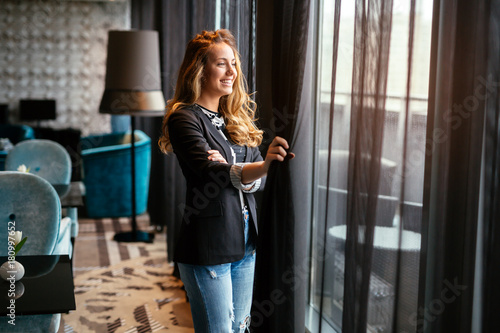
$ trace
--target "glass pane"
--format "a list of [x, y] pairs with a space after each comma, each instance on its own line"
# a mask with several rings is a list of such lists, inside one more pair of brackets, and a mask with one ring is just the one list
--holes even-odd
[[[410, 8], [409, 1], [394, 0], [391, 43], [382, 157], [382, 165], [377, 206], [375, 239], [369, 300], [368, 332], [390, 332], [392, 328], [396, 275], [397, 249], [401, 246], [400, 286], [398, 329], [414, 331], [414, 314], [417, 310], [418, 271], [420, 248], [421, 210], [422, 206], [427, 100], [430, 54], [432, 0], [418, 0], [416, 9], [410, 94], [408, 101], [409, 119], [406, 119], [406, 93]], [[333, 53], [334, 0], [324, 0], [320, 5], [318, 96], [316, 115], [316, 138], [313, 228], [311, 244], [311, 282], [309, 304], [311, 312], [317, 316], [310, 315], [308, 325], [310, 330], [316, 332], [319, 318], [323, 320], [322, 331], [341, 330], [344, 286], [344, 247], [346, 231], [347, 175], [351, 109], [351, 90], [353, 63], [354, 1], [342, 1], [334, 108], [333, 114], [330, 109]], [[330, 121], [333, 116], [332, 149], [329, 155]], [[402, 161], [405, 147], [407, 151], [406, 161]], [[403, 203], [401, 212], [399, 202]]]
[[[319, 59], [321, 70], [319, 74], [319, 87], [320, 91], [318, 104], [317, 121], [318, 127], [316, 133], [317, 147], [315, 197], [312, 256], [314, 259], [312, 263], [311, 295], [310, 306], [318, 312], [320, 308], [321, 292], [323, 290], [323, 318], [326, 324], [335, 329], [340, 330], [342, 317], [344, 259], [343, 254], [343, 240], [330, 235], [329, 231], [334, 227], [345, 224], [347, 173], [350, 121], [350, 90], [352, 78], [353, 36], [354, 30], [354, 3], [350, 1], [342, 1], [337, 69], [335, 105], [333, 115], [330, 109], [331, 97], [334, 11], [334, 0], [324, 0], [321, 11], [322, 21]], [[334, 115], [333, 124], [333, 135], [331, 160], [328, 162], [329, 134], [330, 119]], [[310, 329], [316, 331], [317, 325]]]

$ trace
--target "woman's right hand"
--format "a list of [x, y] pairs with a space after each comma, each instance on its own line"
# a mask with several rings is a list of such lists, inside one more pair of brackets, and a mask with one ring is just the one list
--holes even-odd
[[285, 160], [286, 158], [291, 159], [295, 158], [295, 153], [288, 153], [289, 145], [287, 141], [283, 137], [276, 136], [271, 143], [269, 147], [265, 158], [265, 162], [266, 170], [268, 170], [271, 162], [275, 160], [281, 162]]
[[242, 170], [241, 175], [241, 182], [244, 184], [248, 184], [266, 175], [268, 171], [270, 165], [272, 161], [278, 161], [282, 162], [286, 159], [292, 159], [295, 157], [295, 153], [286, 152], [289, 147], [288, 142], [284, 139], [280, 137], [275, 137], [269, 147], [264, 161], [260, 161], [246, 164]]
[[208, 159], [212, 161], [214, 161], [227, 164], [227, 162], [223, 156], [221, 155], [219, 151], [215, 150], [210, 150], [207, 152], [209, 155]]

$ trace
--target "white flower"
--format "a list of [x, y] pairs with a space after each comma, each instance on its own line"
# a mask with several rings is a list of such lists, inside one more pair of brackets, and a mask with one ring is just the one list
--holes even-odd
[[15, 245], [19, 244], [21, 242], [22, 238], [22, 231], [15, 231], [14, 236], [13, 235]]
[[28, 172], [28, 168], [23, 164], [21, 165], [17, 168], [17, 171], [22, 172]]
[[21, 249], [25, 243], [27, 239], [27, 237], [22, 238], [22, 231], [15, 231], [13, 235], [12, 236], [10, 232], [9, 235], [9, 242], [12, 241], [14, 242], [14, 247], [15, 247], [13, 256], [14, 258]]

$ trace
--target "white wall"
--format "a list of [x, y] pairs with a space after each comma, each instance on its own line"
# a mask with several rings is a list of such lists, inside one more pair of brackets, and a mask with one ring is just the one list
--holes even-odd
[[70, 127], [80, 129], [83, 135], [110, 131], [110, 116], [98, 114], [98, 108], [104, 87], [107, 38], [107, 30], [122, 30], [130, 28], [130, 9], [129, 0], [112, 2], [95, 2], [77, 1], [73, 2], [50, 0], [1, 0], [0, 5], [0, 104], [9, 104], [11, 122], [18, 122], [18, 104], [20, 99], [55, 99], [57, 106], [57, 121], [44, 121], [41, 125], [56, 128], [65, 128]]

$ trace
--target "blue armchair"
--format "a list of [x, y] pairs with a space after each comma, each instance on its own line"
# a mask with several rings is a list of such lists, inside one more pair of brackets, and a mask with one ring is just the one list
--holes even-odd
[[59, 198], [53, 186], [42, 178], [29, 173], [5, 171], [0, 171], [0, 178], [0, 224], [5, 227], [0, 228], [0, 255], [7, 256], [7, 223], [14, 220], [16, 229], [21, 231], [30, 238], [23, 247], [20, 255], [71, 254], [70, 229], [61, 222], [61, 206]]
[[[7, 256], [8, 222], [15, 222], [15, 229], [23, 231], [23, 235], [29, 238], [18, 255], [71, 254], [70, 228], [61, 224], [61, 208], [59, 198], [54, 188], [45, 180], [33, 174], [17, 172], [0, 171], [0, 220], [0, 224], [4, 227], [0, 228], [0, 255]], [[16, 317], [16, 325], [12, 326], [5, 320], [0, 323], [0, 332], [26, 332], [33, 328], [45, 332], [57, 332], [60, 324], [61, 314], [51, 314], [47, 315], [32, 315]]]
[[[14, 145], [22, 141], [27, 140], [34, 139], [35, 137], [34, 130], [30, 127], [25, 125], [7, 124], [0, 124], [0, 138], [7, 138]], [[8, 151], [0, 151], [0, 171], [5, 170], [5, 162]]]
[[[84, 180], [86, 191], [86, 207], [88, 216], [92, 218], [132, 216], [131, 198], [131, 132], [116, 133], [90, 136], [81, 139], [81, 143]], [[135, 134], [136, 198], [136, 215], [146, 212], [148, 196], [151, 159], [151, 139], [142, 131], [136, 129]]]
[[5, 167], [7, 171], [16, 171], [19, 166], [23, 164], [28, 168], [30, 173], [35, 174], [43, 178], [52, 184], [69, 184], [71, 177], [71, 160], [66, 150], [59, 144], [53, 141], [47, 140], [36, 139], [17, 143], [9, 153], [5, 162]]

